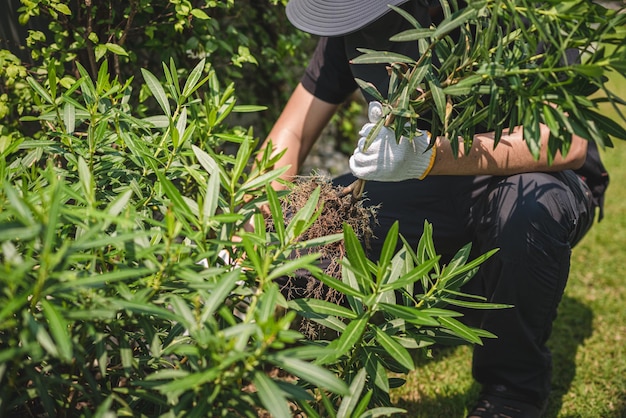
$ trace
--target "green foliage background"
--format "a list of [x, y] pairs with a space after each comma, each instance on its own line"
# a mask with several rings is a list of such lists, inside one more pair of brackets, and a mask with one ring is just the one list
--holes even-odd
[[[162, 63], [173, 61], [182, 77], [200, 60], [206, 57], [224, 84], [237, 81], [241, 101], [267, 106], [271, 110], [255, 121], [261, 126], [272, 123], [285, 99], [298, 80], [301, 69], [308, 58], [311, 46], [309, 36], [293, 29], [284, 16], [284, 0], [239, 1], [134, 0], [121, 4], [113, 0], [83, 1], [37, 0], [31, 1], [9, 0], [8, 13], [2, 15], [2, 46], [12, 51], [0, 53], [0, 74], [4, 81], [0, 87], [0, 128], [5, 135], [7, 126], [15, 127], [19, 117], [29, 113], [32, 100], [23, 82], [26, 70], [32, 75], [44, 75], [52, 66], [58, 75], [58, 84], [67, 88], [79, 76], [77, 63], [81, 64], [90, 76], [95, 77], [102, 61], [107, 60], [112, 74], [127, 81], [136, 75], [139, 67], [158, 71]], [[132, 101], [143, 103], [149, 94], [148, 89], [140, 90], [137, 82]], [[18, 123], [20, 130], [28, 129]]]
[[[280, 200], [289, 195], [269, 187], [283, 172], [271, 169], [276, 158], [259, 152], [255, 128], [273, 120], [298, 73], [312, 46], [308, 37], [291, 29], [284, 18], [284, 1], [132, 0], [120, 7], [116, 1], [24, 0], [10, 3], [28, 32], [24, 40], [6, 39], [0, 57], [0, 415], [21, 414], [56, 416], [256, 416], [265, 413], [284, 418], [300, 410], [310, 416], [377, 416], [402, 412], [389, 392], [405, 387], [407, 372], [421, 368], [424, 352], [437, 341], [452, 339], [477, 344], [493, 335], [462, 325], [453, 307], [506, 308], [457, 291], [492, 252], [470, 261], [470, 246], [462, 247], [449, 265], [440, 265], [428, 223], [417, 249], [405, 245], [395, 225], [388, 233], [380, 260], [369, 260], [351, 227], [342, 234], [303, 241], [301, 236], [323, 212], [318, 189], [298, 214], [282, 214]], [[310, 299], [284, 300], [279, 279], [304, 273], [343, 293], [345, 306]], [[318, 246], [342, 240], [346, 250], [340, 279], [324, 275], [318, 265]], [[309, 342], [298, 331], [296, 314], [325, 327], [329, 338]], [[268, 228], [262, 205], [270, 209], [274, 228]]]

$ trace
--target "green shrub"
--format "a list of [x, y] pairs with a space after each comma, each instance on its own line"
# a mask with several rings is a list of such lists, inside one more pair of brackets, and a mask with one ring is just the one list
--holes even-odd
[[[390, 230], [380, 261], [369, 261], [350, 227], [342, 234], [302, 241], [300, 237], [324, 209], [318, 190], [285, 225], [279, 202], [282, 196], [269, 186], [283, 171], [269, 169], [275, 161], [266, 153], [257, 156], [253, 131], [224, 123], [233, 112], [259, 110], [236, 104], [233, 84], [222, 88], [211, 65], [201, 60], [183, 80], [174, 62], [163, 66], [164, 80], [142, 69], [143, 88], [150, 92], [156, 111], [148, 116], [139, 115], [131, 101], [131, 83], [112, 76], [105, 60], [94, 78], [78, 64], [79, 78], [67, 87], [59, 85], [53, 65], [41, 83], [31, 76], [25, 80], [37, 114], [25, 119], [41, 130], [34, 138], [21, 137], [4, 143], [0, 156], [0, 285], [0, 415], [21, 414], [56, 416], [257, 416], [264, 410], [279, 418], [301, 410], [310, 416], [369, 416], [400, 411], [389, 406], [388, 390], [403, 382], [387, 378], [387, 372], [412, 370], [414, 353], [435, 342], [439, 336], [459, 338], [476, 343], [490, 334], [463, 326], [444, 305], [449, 303], [480, 307], [498, 307], [460, 298], [456, 290], [489, 254], [468, 262], [469, 248], [461, 249], [451, 264], [441, 268], [428, 231], [416, 250], [405, 245], [396, 253], [397, 227]], [[346, 295], [349, 308], [309, 299], [286, 301], [275, 280], [304, 270]], [[341, 281], [324, 275], [318, 266], [319, 252], [293, 258], [293, 252], [311, 248], [343, 238], [346, 250]], [[307, 341], [294, 327], [295, 312], [334, 331], [338, 339]], [[259, 205], [268, 205], [275, 227], [269, 229]]]
[[[295, 30], [287, 21], [284, 12], [285, 0], [240, 0], [236, 1], [188, 0], [134, 0], [121, 4], [112, 0], [68, 1], [52, 0], [9, 0], [8, 13], [1, 17], [0, 44], [11, 48], [11, 52], [0, 51], [0, 102], [0, 114], [11, 112], [0, 123], [0, 127], [9, 127], [31, 135], [26, 126], [18, 122], [20, 117], [30, 114], [32, 103], [23, 83], [14, 83], [12, 72], [28, 70], [30, 75], [43, 82], [47, 72], [53, 68], [59, 76], [56, 83], [68, 89], [80, 75], [77, 65], [82, 65], [93, 79], [104, 60], [119, 79], [131, 80], [139, 67], [160, 73], [161, 62], [174, 62], [180, 77], [185, 77], [200, 59], [204, 58], [211, 62], [220, 79], [227, 83], [235, 81], [246, 89], [240, 89], [239, 96], [245, 102], [270, 106], [267, 114], [254, 120], [257, 125], [266, 127], [276, 119], [278, 110], [295, 85], [312, 46], [308, 35]], [[129, 81], [135, 88], [131, 100], [134, 104], [141, 103], [150, 95], [148, 90], [139, 90], [141, 82]], [[144, 106], [134, 106], [137, 113], [146, 114]], [[8, 29], [14, 26], [18, 28], [13, 32]]]

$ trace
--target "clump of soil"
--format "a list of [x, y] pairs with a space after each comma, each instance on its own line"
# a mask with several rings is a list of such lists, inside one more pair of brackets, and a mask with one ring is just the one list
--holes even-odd
[[[323, 206], [321, 214], [309, 229], [299, 238], [303, 241], [333, 234], [343, 233], [343, 226], [344, 222], [350, 225], [366, 248], [373, 237], [372, 225], [375, 220], [377, 207], [365, 206], [362, 199], [355, 199], [350, 192], [346, 194], [343, 187], [334, 186], [328, 178], [317, 176], [297, 177], [289, 194], [282, 199], [281, 203], [286, 222], [305, 205], [316, 188], [320, 186], [320, 198], [318, 204]], [[343, 294], [326, 286], [307, 272], [303, 272], [295, 277], [286, 278], [281, 282], [283, 294], [289, 299], [302, 298], [316, 298], [339, 304], [343, 302]], [[326, 274], [341, 281], [341, 261], [345, 254], [345, 246], [343, 240], [305, 251], [321, 253], [320, 266]], [[321, 329], [311, 321], [306, 320], [301, 323], [301, 331], [310, 338], [315, 338]], [[296, 252], [293, 257], [298, 257], [304, 254]]]

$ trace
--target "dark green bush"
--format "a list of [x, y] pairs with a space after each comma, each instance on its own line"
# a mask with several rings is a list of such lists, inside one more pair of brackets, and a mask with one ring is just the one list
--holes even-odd
[[[47, 73], [46, 87], [31, 77], [25, 79], [38, 114], [27, 119], [42, 126], [36, 139], [23, 138], [6, 143], [0, 154], [0, 288], [0, 415], [88, 416], [123, 415], [158, 416], [256, 416], [265, 409], [278, 418], [302, 409], [310, 416], [356, 416], [400, 411], [389, 406], [388, 389], [402, 382], [387, 379], [386, 370], [405, 371], [414, 367], [411, 351], [430, 346], [440, 333], [476, 343], [490, 334], [466, 327], [455, 319], [456, 312], [441, 308], [447, 303], [491, 307], [470, 301], [455, 301], [457, 288], [470, 277], [487, 255], [467, 263], [468, 248], [463, 248], [449, 266], [441, 268], [428, 233], [415, 251], [406, 246], [396, 254], [397, 228], [391, 229], [379, 263], [369, 261], [350, 227], [341, 235], [301, 240], [302, 233], [319, 217], [324, 205], [317, 190], [299, 212], [284, 225], [278, 194], [269, 186], [283, 171], [267, 171], [273, 162], [268, 154], [257, 155], [258, 164], [251, 166], [256, 140], [248, 130], [223, 123], [232, 112], [256, 110], [255, 106], [236, 106], [232, 85], [222, 88], [212, 67], [202, 60], [183, 82], [174, 63], [164, 66], [165, 80], [144, 69], [141, 76], [159, 111], [142, 118], [130, 104], [130, 84], [111, 77], [105, 61], [94, 79], [79, 65], [80, 78], [67, 88], [57, 85], [53, 69]], [[350, 308], [308, 299], [286, 302], [275, 280], [304, 270], [346, 295]], [[293, 253], [344, 238], [346, 253], [341, 281], [324, 275], [317, 265], [319, 253], [293, 258]], [[307, 341], [292, 326], [296, 312], [336, 332], [336, 340]], [[258, 205], [268, 205], [275, 223], [271, 231]], [[402, 305], [394, 305], [396, 291], [405, 295]], [[229, 142], [234, 153], [219, 151]]]
[[[308, 36], [294, 29], [284, 15], [284, 0], [240, 0], [227, 2], [203, 0], [134, 0], [122, 3], [110, 0], [71, 1], [49, 0], [24, 1], [10, 0], [7, 13], [2, 16], [1, 44], [9, 50], [1, 55], [0, 112], [4, 117], [0, 125], [16, 128], [19, 118], [31, 111], [31, 102], [21, 83], [13, 82], [13, 71], [28, 71], [35, 78], [43, 77], [52, 66], [59, 76], [57, 82], [67, 89], [79, 76], [78, 63], [95, 79], [102, 62], [107, 61], [112, 73], [121, 79], [129, 80], [141, 67], [159, 73], [162, 62], [174, 62], [182, 78], [202, 57], [210, 61], [221, 80], [227, 84], [235, 80], [240, 87], [239, 99], [276, 109], [256, 118], [256, 125], [266, 127], [276, 119], [276, 113], [298, 79], [312, 46]], [[142, 102], [149, 94], [147, 90], [139, 91], [140, 82], [130, 81], [135, 88], [131, 101]], [[142, 107], [136, 107], [137, 112], [143, 113]]]

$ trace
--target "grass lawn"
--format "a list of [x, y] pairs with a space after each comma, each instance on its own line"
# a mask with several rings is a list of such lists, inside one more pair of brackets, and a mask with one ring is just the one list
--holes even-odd
[[[615, 140], [615, 148], [603, 152], [603, 159], [611, 177], [611, 183], [607, 193], [604, 220], [596, 224], [573, 252], [570, 278], [549, 343], [554, 360], [553, 390], [545, 417], [553, 418], [577, 417], [590, 418], [626, 417], [626, 189], [624, 185], [626, 178], [626, 142]], [[407, 376], [407, 385], [392, 392], [397, 405], [408, 410], [407, 416], [428, 418], [449, 417], [464, 417], [480, 389], [471, 379], [471, 347], [463, 346], [435, 352], [433, 360], [424, 361], [417, 370]], [[621, 91], [626, 91], [625, 84]]]

